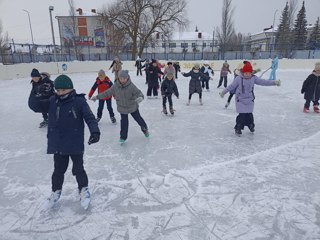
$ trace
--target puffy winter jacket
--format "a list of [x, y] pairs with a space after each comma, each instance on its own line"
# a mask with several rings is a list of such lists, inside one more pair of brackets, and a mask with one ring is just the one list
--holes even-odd
[[301, 93], [304, 93], [304, 99], [309, 100], [319, 100], [320, 94], [320, 75], [319, 75], [314, 72], [311, 74], [310, 74], [304, 82], [301, 91]]
[[77, 94], [74, 89], [66, 98], [62, 99], [57, 95], [52, 96], [50, 99], [49, 111], [48, 132], [47, 134], [48, 142], [47, 154], [53, 154], [58, 153], [63, 155], [80, 154], [84, 153], [84, 120], [89, 128], [90, 133], [100, 133], [97, 121], [85, 99], [84, 94]]
[[109, 89], [97, 95], [98, 100], [99, 99], [105, 99], [103, 98], [109, 97], [113, 95], [115, 99], [117, 104], [117, 108], [118, 112], [123, 114], [127, 114], [135, 112], [138, 108], [139, 106], [136, 100], [139, 97], [144, 97], [144, 96], [140, 90], [133, 84], [130, 78], [129, 78], [127, 82], [124, 84], [120, 84], [117, 80], [114, 85]]
[[[92, 87], [89, 93], [89, 98], [91, 98], [97, 88], [98, 88], [98, 93], [101, 93], [109, 89], [113, 84], [109, 78], [107, 77], [104, 78], [106, 79], [101, 80], [98, 78], [96, 78], [96, 81]], [[112, 96], [104, 99], [102, 100], [107, 100], [112, 98]]]

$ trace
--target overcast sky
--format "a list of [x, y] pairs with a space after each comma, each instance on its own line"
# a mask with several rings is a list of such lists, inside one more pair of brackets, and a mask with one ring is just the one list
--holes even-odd
[[[35, 43], [42, 44], [52, 43], [49, 13], [48, 7], [51, 5], [54, 6], [53, 16], [62, 15], [68, 15], [69, 6], [67, 0], [0, 0], [0, 17], [4, 31], [8, 32], [10, 39], [13, 38], [16, 43], [22, 43], [31, 42], [31, 36], [28, 19], [28, 14], [21, 9], [29, 11], [31, 19], [31, 24]], [[233, 0], [233, 6], [235, 9], [234, 21], [237, 32], [246, 33], [254, 33], [262, 31], [263, 29], [272, 25], [275, 11], [275, 25], [278, 25], [281, 14], [287, 0]], [[194, 31], [196, 25], [200, 31], [212, 33], [213, 29], [221, 24], [221, 13], [223, 0], [187, 0], [188, 4], [188, 16], [190, 21], [189, 30]], [[307, 19], [308, 23], [314, 24], [317, 18], [320, 14], [320, 0], [305, 0]], [[89, 11], [93, 8], [99, 9], [105, 4], [112, 3], [114, 0], [74, 0], [76, 7], [80, 7], [85, 11]], [[59, 40], [57, 20], [54, 19], [55, 36], [57, 43]], [[298, 0], [297, 12], [301, 7], [303, 0]]]

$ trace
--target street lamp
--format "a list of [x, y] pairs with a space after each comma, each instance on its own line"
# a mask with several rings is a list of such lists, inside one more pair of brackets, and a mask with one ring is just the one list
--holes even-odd
[[31, 34], [32, 42], [33, 46], [34, 44], [34, 42], [32, 29], [30, 17], [29, 11], [28, 11], [24, 9], [21, 9], [28, 14], [29, 25]]
[[56, 49], [55, 44], [56, 46], [55, 41], [54, 32], [53, 25], [52, 16], [52, 12], [54, 9], [54, 7], [53, 6], [49, 6], [49, 10], [50, 18], [51, 26], [52, 36], [53, 42], [54, 58], [54, 62], [57, 62], [56, 53]]
[[275, 35], [274, 31], [275, 19], [276, 14], [278, 11], [278, 9], [276, 9], [274, 13], [274, 15], [272, 27], [273, 40], [272, 43], [272, 48], [274, 51], [275, 39]]

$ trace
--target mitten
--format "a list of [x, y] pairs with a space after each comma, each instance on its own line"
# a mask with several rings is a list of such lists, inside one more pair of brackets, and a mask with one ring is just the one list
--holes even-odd
[[95, 102], [97, 99], [97, 98], [98, 97], [94, 96], [89, 99]]
[[100, 137], [100, 133], [92, 133], [89, 139], [88, 144], [90, 145], [99, 141]]
[[223, 98], [225, 94], [222, 92], [219, 93], [219, 94], [221, 98]]
[[143, 101], [143, 97], [137, 97], [139, 98], [135, 98], [137, 99], [135, 100], [138, 104]]

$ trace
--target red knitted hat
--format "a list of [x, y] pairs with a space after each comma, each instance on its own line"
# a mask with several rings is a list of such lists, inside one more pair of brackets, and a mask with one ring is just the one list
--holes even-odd
[[245, 64], [242, 70], [242, 73], [248, 72], [252, 73], [253, 71], [253, 70], [252, 66], [250, 62], [249, 62], [245, 63]]

